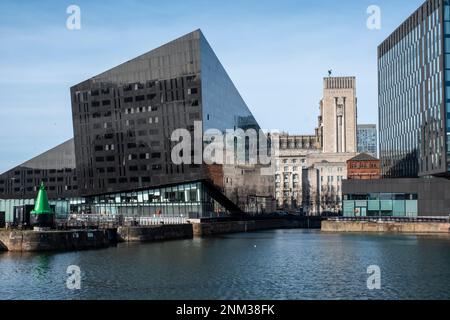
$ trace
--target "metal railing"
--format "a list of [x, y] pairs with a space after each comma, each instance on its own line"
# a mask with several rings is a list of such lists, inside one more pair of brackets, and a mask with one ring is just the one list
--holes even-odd
[[124, 225], [150, 226], [154, 225], [169, 224], [186, 224], [188, 219], [184, 217], [125, 217], [124, 221]]
[[57, 227], [62, 229], [69, 228], [115, 228], [121, 226], [150, 226], [166, 224], [184, 224], [188, 223], [188, 218], [179, 216], [171, 217], [164, 217], [134, 216], [112, 215], [90, 214], [71, 214], [65, 219], [59, 219], [56, 221]]
[[381, 216], [373, 216], [353, 217], [349, 217], [342, 216], [338, 217], [328, 217], [327, 220], [336, 221], [356, 221], [379, 222], [385, 222], [383, 221], [392, 222], [450, 222], [450, 216], [433, 216], [427, 217], [423, 216], [415, 217], [403, 217]]

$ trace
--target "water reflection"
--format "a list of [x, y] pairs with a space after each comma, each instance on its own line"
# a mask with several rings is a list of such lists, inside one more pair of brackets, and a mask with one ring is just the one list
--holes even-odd
[[51, 259], [50, 255], [43, 253], [45, 254], [40, 254], [35, 257], [34, 267], [33, 272], [34, 278], [39, 282], [45, 281], [47, 278], [48, 273], [50, 270], [50, 266]]
[[[232, 234], [216, 237], [144, 244], [121, 244], [116, 247], [103, 250], [45, 254], [14, 254], [8, 253], [0, 255], [0, 299], [23, 298], [40, 299], [246, 299], [450, 299], [450, 237], [364, 234], [326, 234], [314, 231], [300, 230], [275, 230], [251, 233]], [[82, 273], [82, 289], [78, 291], [68, 290], [65, 286], [67, 266], [72, 264], [80, 266]], [[367, 290], [367, 266], [374, 264], [380, 266], [382, 274], [382, 290]]]

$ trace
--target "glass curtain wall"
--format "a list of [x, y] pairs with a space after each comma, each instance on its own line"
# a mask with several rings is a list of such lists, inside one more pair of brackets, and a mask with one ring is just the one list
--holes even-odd
[[218, 213], [224, 213], [225, 209], [216, 202], [209, 194], [201, 182], [182, 184], [159, 188], [155, 188], [144, 190], [103, 195], [92, 197], [88, 197], [77, 203], [73, 202], [71, 206], [71, 211], [75, 213], [106, 214], [130, 216], [144, 216], [155, 217], [159, 216], [174, 217], [189, 217], [193, 218], [207, 216], [211, 216]]
[[444, 75], [445, 79], [445, 98], [446, 126], [446, 140], [447, 164], [447, 171], [450, 171], [450, 0], [444, 0], [444, 11], [443, 15], [444, 19], [444, 46], [445, 56], [444, 63], [445, 71]]
[[380, 156], [382, 161], [382, 175], [389, 177], [414, 177], [423, 172], [432, 172], [442, 167], [442, 144], [440, 135], [441, 125], [441, 107], [443, 99], [442, 71], [440, 65], [442, 55], [441, 26], [439, 8], [417, 24], [407, 35], [402, 38], [388, 51], [381, 56], [378, 61], [379, 87]]
[[[35, 205], [35, 199], [0, 199], [0, 212], [5, 212], [6, 222], [13, 222], [14, 207], [28, 205]], [[54, 208], [56, 214], [56, 218], [61, 219], [66, 218], [70, 211], [70, 200], [66, 200], [49, 200], [49, 204]]]
[[344, 195], [343, 206], [344, 207], [343, 214], [347, 217], [417, 217], [418, 211], [417, 194], [393, 193], [372, 193], [370, 194], [356, 194]]

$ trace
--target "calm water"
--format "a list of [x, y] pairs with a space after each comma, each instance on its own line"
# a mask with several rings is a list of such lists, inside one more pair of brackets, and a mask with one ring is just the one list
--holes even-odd
[[[0, 253], [0, 299], [229, 299], [419, 299], [450, 299], [450, 237], [396, 235], [340, 234], [324, 234], [319, 231], [297, 230], [276, 230], [251, 233], [233, 234], [219, 237], [145, 244], [121, 244], [117, 247], [100, 250], [64, 253], [34, 254]], [[72, 291], [66, 288], [66, 270], [68, 265], [78, 265], [82, 272], [81, 290]], [[378, 265], [381, 269], [381, 290], [369, 291], [366, 285], [368, 275], [366, 271], [369, 265]]]

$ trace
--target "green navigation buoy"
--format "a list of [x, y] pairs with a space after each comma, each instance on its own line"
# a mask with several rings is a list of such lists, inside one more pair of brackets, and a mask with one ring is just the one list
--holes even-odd
[[31, 211], [31, 214], [37, 214], [35, 215], [46, 214], [53, 214], [53, 212], [50, 207], [48, 200], [47, 193], [43, 182], [41, 182], [35, 204], [34, 208], [35, 209]]
[[35, 228], [50, 228], [54, 227], [54, 213], [49, 204], [48, 199], [47, 193], [43, 182], [41, 182], [38, 193], [35, 203], [34, 210], [30, 211], [31, 217], [31, 223]]

